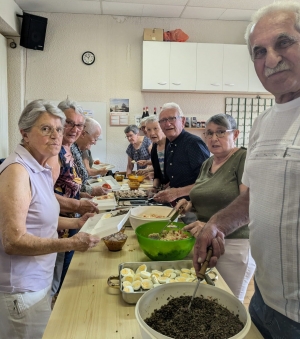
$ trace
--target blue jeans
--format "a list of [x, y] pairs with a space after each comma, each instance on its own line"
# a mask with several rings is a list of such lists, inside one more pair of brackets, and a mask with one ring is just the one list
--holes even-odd
[[253, 322], [258, 329], [261, 333], [264, 339], [300, 339], [300, 323], [294, 321], [280, 313], [271, 308], [265, 304], [258, 288], [256, 282], [254, 282], [255, 286], [255, 292], [251, 300], [249, 307], [249, 312], [251, 316]]

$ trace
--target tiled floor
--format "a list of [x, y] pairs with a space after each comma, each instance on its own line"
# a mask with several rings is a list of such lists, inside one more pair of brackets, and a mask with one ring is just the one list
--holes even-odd
[[244, 304], [248, 309], [248, 307], [250, 303], [251, 298], [254, 293], [254, 282], [253, 278], [252, 278], [248, 286], [248, 287], [245, 298], [244, 299]]

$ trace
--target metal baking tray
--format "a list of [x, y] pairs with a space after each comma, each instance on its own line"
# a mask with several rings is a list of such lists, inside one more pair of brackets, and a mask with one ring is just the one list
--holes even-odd
[[[162, 271], [169, 268], [178, 269], [187, 268], [189, 269], [193, 267], [193, 263], [192, 260], [179, 260], [177, 261], [159, 261], [137, 262], [128, 262], [119, 264], [118, 271], [118, 275], [116, 276], [113, 275], [108, 278], [107, 282], [108, 286], [119, 289], [122, 295], [124, 301], [130, 304], [136, 304], [139, 299], [147, 290], [142, 290], [136, 291], [129, 293], [123, 291], [122, 284], [121, 270], [124, 268], [130, 268], [135, 272], [139, 266], [145, 263], [147, 267], [147, 271], [151, 272], [153, 270], [157, 270]], [[213, 272], [215, 276], [212, 280], [217, 280], [217, 273]], [[207, 272], [211, 270], [212, 269], [208, 269]]]
[[127, 200], [131, 201], [142, 200], [144, 201], [149, 199], [148, 198], [147, 196], [131, 197], [127, 197], [125, 198], [116, 196], [117, 200], [120, 201], [129, 201]]

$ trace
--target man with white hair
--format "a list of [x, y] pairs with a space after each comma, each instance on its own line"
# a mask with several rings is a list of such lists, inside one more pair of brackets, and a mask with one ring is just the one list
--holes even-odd
[[199, 137], [184, 130], [185, 122], [185, 118], [181, 109], [178, 104], [172, 102], [164, 104], [159, 115], [159, 123], [161, 128], [167, 139], [164, 162], [164, 171], [166, 180], [169, 182], [169, 187], [163, 191], [158, 192], [154, 197], [155, 200], [159, 202], [175, 202], [179, 197], [184, 197], [189, 200], [189, 193], [199, 174], [201, 165], [211, 155], [204, 141]]
[[210, 262], [211, 266], [215, 264], [218, 258], [224, 251], [224, 237], [249, 221], [251, 251], [257, 266], [255, 276], [255, 292], [252, 298], [249, 309], [253, 321], [265, 338], [280, 338], [293, 339], [300, 338], [300, 236], [299, 232], [300, 218], [299, 200], [300, 194], [300, 32], [300, 3], [289, 2], [276, 2], [257, 11], [247, 29], [245, 36], [257, 74], [264, 87], [275, 96], [275, 105], [261, 114], [255, 121], [251, 131], [244, 173], [242, 182], [249, 188], [226, 208], [213, 216], [204, 227], [197, 239], [194, 252], [194, 266], [198, 271], [207, 254], [207, 247], [213, 245], [213, 256]]
[[93, 119], [88, 117], [86, 120], [85, 127], [81, 134], [81, 137], [77, 140], [77, 144], [81, 152], [82, 159], [88, 176], [104, 176], [109, 171], [105, 168], [97, 169], [92, 168], [94, 162], [90, 148], [93, 144], [94, 146], [99, 139], [102, 132], [101, 125], [97, 121]]

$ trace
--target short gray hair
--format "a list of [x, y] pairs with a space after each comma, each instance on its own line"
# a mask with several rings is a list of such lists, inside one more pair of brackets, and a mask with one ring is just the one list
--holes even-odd
[[88, 117], [87, 117], [85, 122], [85, 126], [84, 130], [85, 130], [90, 134], [94, 134], [97, 130], [99, 127], [101, 132], [101, 126], [99, 122], [92, 118]]
[[213, 123], [215, 124], [226, 128], [227, 129], [237, 129], [237, 125], [236, 121], [231, 115], [222, 113], [221, 113], [214, 115], [207, 120], [205, 124], [206, 124], [206, 127], [209, 123]]
[[158, 119], [157, 115], [152, 115], [148, 117], [147, 116], [146, 124], [147, 126], [147, 123], [158, 122], [159, 119]]
[[250, 36], [255, 26], [258, 22], [261, 19], [270, 13], [275, 12], [291, 12], [295, 14], [295, 28], [300, 34], [300, 5], [298, 2], [294, 1], [288, 1], [286, 2], [275, 2], [269, 5], [263, 7], [253, 14], [251, 19], [251, 23], [247, 26], [245, 34], [245, 38], [251, 58], [253, 59], [251, 46], [250, 43]]
[[165, 103], [162, 107], [160, 112], [159, 115], [165, 110], [170, 109], [176, 109], [180, 117], [184, 116], [183, 112], [178, 104], [177, 104], [173, 102], [170, 103]]
[[140, 129], [143, 123], [146, 124], [147, 119], [148, 121], [149, 116], [145, 117], [140, 120], [139, 128], [140, 126]]
[[124, 133], [126, 134], [130, 132], [134, 132], [132, 133], [137, 134], [139, 133], [139, 128], [135, 125], [129, 125], [124, 129]]
[[60, 118], [61, 121], [64, 126], [65, 120], [66, 118], [64, 113], [57, 107], [48, 101], [46, 101], [42, 99], [38, 99], [31, 102], [25, 107], [20, 117], [18, 122], [18, 126], [20, 130], [24, 130], [26, 132], [30, 132], [32, 128], [35, 124], [38, 119], [41, 115], [42, 114], [46, 112]]
[[84, 112], [81, 106], [76, 103], [75, 101], [70, 101], [69, 99], [65, 99], [67, 100], [62, 101], [58, 104], [58, 108], [64, 112], [67, 109], [72, 109], [78, 114], [84, 117], [84, 121], [86, 118]]

